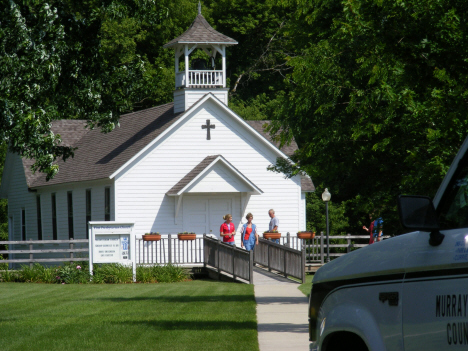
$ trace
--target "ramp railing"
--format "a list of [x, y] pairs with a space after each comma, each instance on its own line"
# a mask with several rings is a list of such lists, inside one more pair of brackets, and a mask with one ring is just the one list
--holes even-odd
[[230, 274], [235, 278], [240, 278], [247, 281], [251, 284], [253, 284], [253, 269], [254, 255], [252, 251], [247, 251], [224, 243], [219, 240], [208, 237], [205, 234], [203, 238], [204, 260], [204, 267], [217, 271], [218, 277], [222, 272]]
[[269, 271], [276, 271], [282, 274], [286, 277], [293, 277], [299, 279], [304, 283], [305, 281], [305, 269], [306, 251], [304, 246], [299, 250], [292, 248], [261, 238], [259, 238], [259, 243], [256, 247], [254, 253], [254, 264], [258, 264], [268, 268]]

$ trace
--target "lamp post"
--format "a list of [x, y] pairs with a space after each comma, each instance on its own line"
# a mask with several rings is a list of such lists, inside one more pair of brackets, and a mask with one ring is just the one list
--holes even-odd
[[326, 206], [326, 225], [327, 245], [327, 257], [326, 262], [330, 262], [329, 251], [329, 227], [328, 208], [328, 202], [330, 201], [331, 197], [331, 195], [327, 188], [325, 188], [325, 190], [322, 194], [322, 200], [325, 202]]

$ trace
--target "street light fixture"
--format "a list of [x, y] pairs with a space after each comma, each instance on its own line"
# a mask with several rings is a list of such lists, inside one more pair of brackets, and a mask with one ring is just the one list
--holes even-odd
[[325, 202], [326, 206], [326, 225], [327, 245], [327, 257], [326, 262], [330, 262], [329, 249], [329, 226], [328, 207], [328, 203], [331, 199], [331, 195], [327, 188], [325, 188], [325, 190], [322, 194], [322, 200]]

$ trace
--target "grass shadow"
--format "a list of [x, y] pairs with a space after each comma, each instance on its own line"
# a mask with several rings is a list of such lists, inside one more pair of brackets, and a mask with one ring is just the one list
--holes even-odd
[[150, 328], [154, 328], [156, 330], [189, 330], [193, 331], [206, 330], [257, 330], [257, 323], [253, 321], [246, 321], [242, 322], [234, 321], [202, 321], [198, 320], [190, 321], [157, 320], [141, 321], [136, 321], [126, 320], [128, 321], [112, 322], [112, 324], [125, 324], [135, 326], [146, 326]]
[[174, 295], [172, 296], [142, 297], [106, 297], [100, 298], [82, 299], [85, 300], [98, 300], [102, 301], [123, 302], [150, 301], [154, 301], [174, 303], [182, 303], [205, 302], [213, 302], [217, 303], [222, 302], [224, 303], [229, 302], [255, 302], [255, 297], [252, 295], [222, 295], [218, 296], [206, 295], [197, 296], [181, 295]]

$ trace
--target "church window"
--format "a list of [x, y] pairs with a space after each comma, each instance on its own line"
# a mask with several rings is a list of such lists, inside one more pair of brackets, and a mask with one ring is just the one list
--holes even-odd
[[68, 229], [69, 239], [73, 239], [74, 237], [73, 217], [73, 198], [72, 193], [73, 192], [69, 191], [67, 193], [67, 198], [68, 218]]
[[42, 225], [41, 206], [41, 200], [40, 195], [37, 195], [36, 197], [37, 215], [37, 226], [38, 240], [43, 240], [42, 233]]
[[56, 194], [54, 193], [51, 194], [52, 210], [52, 228], [53, 240], [57, 240], [58, 237], [57, 232], [57, 215], [56, 198]]
[[25, 241], [26, 239], [26, 217], [25, 210], [23, 207], [21, 210], [21, 240]]
[[87, 189], [86, 192], [86, 227], [85, 225], [86, 231], [86, 238], [89, 239], [89, 229], [88, 224], [90, 220], [91, 222], [91, 189]]
[[105, 221], [110, 221], [110, 189], [111, 188], [107, 187], [105, 189]]

